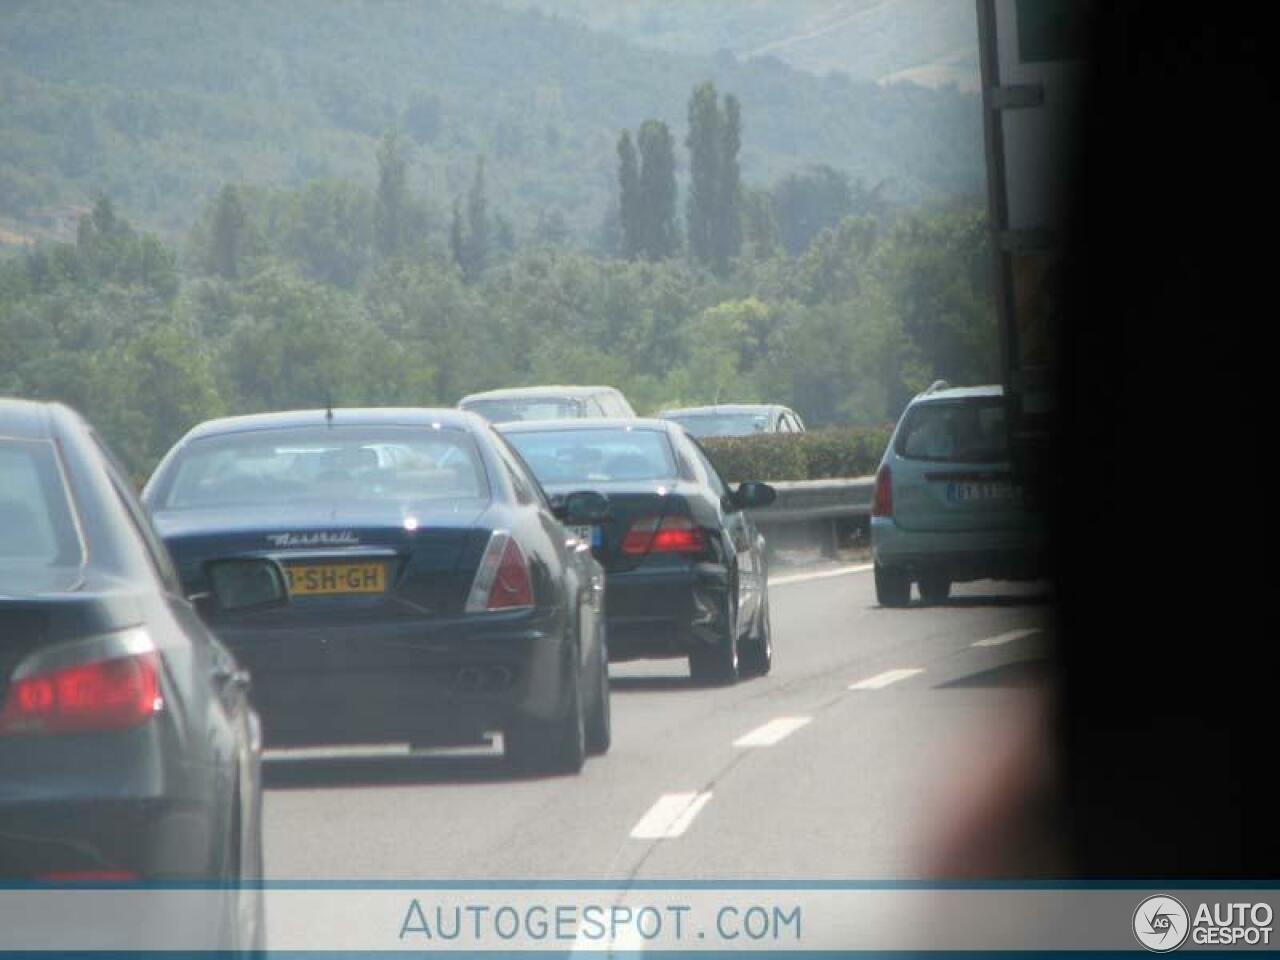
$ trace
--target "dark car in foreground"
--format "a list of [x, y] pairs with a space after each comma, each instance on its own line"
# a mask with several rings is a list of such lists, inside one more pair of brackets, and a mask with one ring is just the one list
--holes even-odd
[[[284, 609], [215, 618], [211, 624], [254, 675], [254, 696], [268, 747], [404, 742], [419, 748], [474, 744], [501, 730], [509, 759], [530, 770], [577, 772], [587, 752], [605, 752], [611, 738], [606, 654], [602, 619], [604, 575], [588, 549], [570, 540], [526, 468], [482, 417], [450, 409], [339, 409], [290, 412], [214, 420], [195, 427], [165, 456], [143, 493], [189, 591], [203, 590], [203, 566], [213, 559], [268, 557], [281, 563], [290, 581], [290, 605]], [[599, 513], [600, 498], [587, 494], [570, 499], [563, 515], [570, 522], [588, 522]]]
[[[231, 884], [259, 878], [262, 865], [258, 721], [247, 700], [247, 674], [204, 625], [126, 479], [96, 433], [74, 412], [59, 405], [0, 398], [0, 877], [77, 884], [100, 881], [213, 880]], [[257, 608], [280, 606], [285, 595], [282, 574], [268, 562], [259, 561], [207, 570], [216, 595], [197, 598], [204, 608], [236, 604], [235, 583], [265, 592], [239, 595]], [[235, 900], [226, 942], [251, 946], [261, 940], [261, 891], [248, 890]]]
[[888, 608], [907, 605], [914, 582], [926, 604], [946, 601], [954, 582], [984, 579], [1027, 580], [1045, 575], [1044, 518], [1026, 507], [1023, 491], [1015, 481], [1009, 454], [1005, 399], [1001, 386], [953, 388], [940, 381], [910, 401], [891, 438], [876, 475], [870, 524], [877, 601]]
[[606, 386], [532, 386], [528, 387], [499, 389], [468, 395], [459, 401], [458, 408], [478, 414], [491, 422], [503, 422], [529, 420], [617, 417], [634, 417], [636, 412], [619, 389]]
[[764, 539], [745, 509], [768, 506], [776, 494], [767, 484], [745, 483], [731, 490], [699, 446], [677, 425], [660, 419], [586, 420], [503, 424], [501, 431], [530, 466], [552, 499], [586, 488], [604, 494], [609, 506], [604, 521], [578, 527], [579, 538], [589, 543], [608, 574], [607, 612], [610, 657], [615, 660], [687, 656], [694, 678], [732, 683], [742, 675], [762, 675], [772, 667], [772, 645]]
[[744, 436], [760, 433], [805, 433], [805, 427], [799, 416], [790, 408], [775, 404], [720, 404], [709, 406], [670, 409], [661, 412], [658, 417], [679, 423], [693, 436], [698, 438]]

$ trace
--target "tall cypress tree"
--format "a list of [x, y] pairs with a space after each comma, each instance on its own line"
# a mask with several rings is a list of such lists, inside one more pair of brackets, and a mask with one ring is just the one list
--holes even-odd
[[633, 259], [640, 253], [641, 245], [643, 210], [641, 199], [640, 176], [636, 152], [629, 131], [624, 130], [619, 139], [617, 149], [619, 160], [618, 176], [619, 182], [619, 203], [618, 207], [621, 233], [621, 255], [627, 259]]
[[687, 205], [687, 225], [689, 253], [695, 262], [708, 264], [713, 261], [716, 249], [714, 240], [718, 206], [717, 189], [722, 170], [721, 153], [723, 139], [716, 91], [712, 82], [705, 82], [694, 89], [688, 105], [689, 130], [686, 144], [690, 152], [690, 184]]
[[675, 254], [678, 244], [676, 217], [677, 191], [675, 173], [674, 141], [666, 124], [656, 120], [646, 120], [640, 129], [637, 138], [640, 155], [639, 193], [641, 198], [640, 215], [640, 252], [650, 260], [664, 259]]
[[726, 272], [730, 260], [740, 254], [742, 243], [741, 202], [741, 184], [738, 157], [741, 146], [741, 116], [739, 100], [729, 93], [724, 99], [724, 106], [719, 176], [716, 190], [715, 269], [722, 274]]
[[384, 260], [402, 253], [406, 240], [410, 201], [406, 176], [407, 158], [404, 146], [398, 135], [389, 131], [384, 135], [377, 151], [378, 171], [378, 183], [374, 215], [375, 244], [378, 253]]
[[[248, 222], [248, 218], [238, 191], [234, 185], [226, 184], [220, 192], [214, 208], [210, 231], [209, 266], [212, 272], [232, 281], [237, 278]], [[114, 221], [114, 215], [109, 203], [101, 203], [95, 207], [93, 221], [99, 233], [106, 233]]]
[[465, 246], [466, 253], [464, 267], [464, 273], [471, 279], [476, 278], [483, 270], [488, 260], [490, 227], [485, 189], [484, 166], [484, 156], [478, 156], [472, 183], [467, 197], [467, 234]]

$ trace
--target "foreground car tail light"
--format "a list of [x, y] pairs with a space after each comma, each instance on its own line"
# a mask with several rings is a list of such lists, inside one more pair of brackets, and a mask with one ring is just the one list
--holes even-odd
[[484, 552], [465, 606], [466, 612], [477, 612], [524, 609], [534, 606], [532, 579], [527, 560], [517, 541], [507, 531], [494, 531]]
[[688, 517], [681, 515], [669, 515], [661, 518], [654, 516], [640, 518], [633, 523], [622, 541], [621, 550], [624, 555], [643, 555], [649, 553], [700, 553], [707, 547], [704, 532]]
[[50, 872], [37, 875], [35, 879], [40, 882], [49, 883], [67, 883], [71, 884], [90, 883], [118, 883], [133, 882], [140, 879], [140, 875], [133, 870], [87, 870], [85, 871], [70, 871]]
[[871, 515], [875, 517], [892, 517], [893, 511], [892, 474], [888, 464], [884, 464], [878, 470], [875, 479]]
[[10, 684], [0, 716], [0, 734], [54, 734], [120, 730], [140, 726], [163, 708], [158, 655], [153, 651], [76, 664], [47, 671], [15, 676]]

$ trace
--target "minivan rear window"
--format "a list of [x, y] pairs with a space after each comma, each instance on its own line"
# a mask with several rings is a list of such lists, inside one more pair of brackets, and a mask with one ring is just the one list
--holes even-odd
[[895, 452], [903, 458], [943, 462], [972, 463], [993, 463], [1005, 461], [1008, 457], [1005, 410], [1002, 397], [919, 403], [909, 411], [895, 445]]
[[83, 561], [83, 551], [74, 514], [54, 446], [50, 441], [0, 438], [0, 564], [17, 564], [43, 566], [79, 566]]
[[462, 408], [477, 414], [494, 423], [533, 420], [578, 418], [583, 416], [583, 406], [580, 401], [568, 398], [540, 397], [536, 398], [475, 400], [465, 403]]

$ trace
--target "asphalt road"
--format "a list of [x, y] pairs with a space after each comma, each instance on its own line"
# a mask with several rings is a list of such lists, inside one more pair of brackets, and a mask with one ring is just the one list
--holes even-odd
[[996, 747], [1025, 725], [1046, 678], [1047, 608], [1042, 587], [984, 583], [959, 586], [948, 605], [890, 610], [877, 607], [870, 572], [860, 570], [835, 576], [804, 573], [779, 578], [771, 589], [776, 659], [770, 676], [719, 689], [693, 686], [683, 661], [656, 661], [612, 666], [614, 746], [575, 777], [516, 779], [495, 756], [379, 756], [273, 759], [268, 763], [265, 808], [266, 872], [270, 879], [552, 879], [629, 881], [635, 879], [900, 879], [932, 876], [938, 843], [963, 805], [956, 801], [992, 761]]

